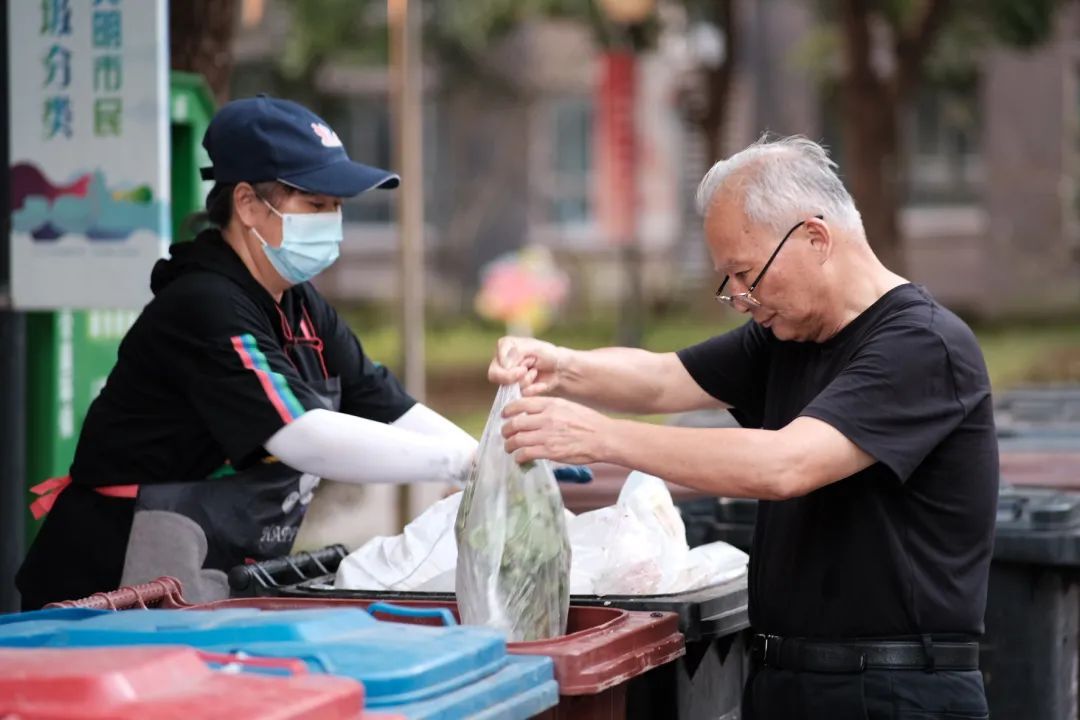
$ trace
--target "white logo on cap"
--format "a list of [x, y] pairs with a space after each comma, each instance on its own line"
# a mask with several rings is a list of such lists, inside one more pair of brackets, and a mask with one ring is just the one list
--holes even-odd
[[318, 123], [310, 123], [314, 132], [320, 139], [322, 145], [326, 147], [341, 147], [342, 143], [337, 134], [325, 125]]

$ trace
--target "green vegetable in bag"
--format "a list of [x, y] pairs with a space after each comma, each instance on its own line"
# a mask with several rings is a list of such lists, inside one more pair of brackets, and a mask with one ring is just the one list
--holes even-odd
[[571, 555], [562, 498], [549, 462], [542, 460], [520, 465], [505, 450], [501, 432], [503, 407], [521, 396], [518, 386], [501, 386], [483, 432], [477, 463], [466, 486], [455, 525], [458, 553], [456, 588], [459, 609], [463, 623], [491, 626], [508, 632], [510, 642], [540, 640], [565, 634], [569, 603], [569, 574]]

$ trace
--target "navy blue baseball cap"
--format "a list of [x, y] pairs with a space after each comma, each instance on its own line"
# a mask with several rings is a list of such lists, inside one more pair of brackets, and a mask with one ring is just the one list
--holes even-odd
[[295, 102], [261, 95], [229, 102], [215, 114], [201, 142], [210, 156], [212, 167], [201, 169], [203, 179], [224, 183], [277, 181], [307, 192], [342, 197], [351, 197], [372, 189], [397, 187], [401, 179], [394, 173], [350, 160], [337, 134], [317, 115]]

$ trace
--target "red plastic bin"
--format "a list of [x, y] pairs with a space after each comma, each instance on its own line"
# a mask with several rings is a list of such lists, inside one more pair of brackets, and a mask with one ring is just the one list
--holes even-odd
[[1080, 490], [1080, 452], [1055, 451], [1010, 452], [1002, 451], [1000, 459], [1002, 481], [1012, 485], [1054, 488], [1064, 490]]
[[[14, 717], [25, 720], [140, 720], [144, 719], [271, 720], [316, 717], [332, 720], [372, 720], [372, 715], [363, 715], [364, 694], [362, 685], [354, 680], [323, 675], [309, 675], [301, 661], [274, 659], [240, 658], [208, 654], [184, 647], [128, 647], [103, 649], [0, 649], [0, 717]], [[207, 662], [253, 666], [275, 667], [293, 672], [292, 676], [224, 672], [211, 669]]]
[[[515, 654], [546, 656], [552, 658], [560, 695], [559, 705], [539, 716], [544, 720], [580, 720], [625, 718], [627, 713], [627, 688], [630, 680], [685, 655], [685, 641], [678, 629], [678, 617], [674, 613], [630, 611], [613, 608], [571, 606], [567, 634], [556, 639], [508, 644], [508, 651]], [[180, 609], [258, 608], [268, 610], [356, 607], [367, 609], [376, 600], [291, 598], [238, 598], [197, 605], [188, 604], [183, 598], [179, 581], [172, 578], [161, 579], [136, 588], [126, 588], [77, 601], [60, 603], [56, 606], [77, 606], [119, 610], [135, 607], [153, 607]], [[458, 616], [456, 604], [434, 601], [407, 601], [394, 604], [414, 608], [449, 608]], [[439, 619], [383, 616], [376, 612], [376, 617], [401, 622], [423, 624], [440, 624]]]

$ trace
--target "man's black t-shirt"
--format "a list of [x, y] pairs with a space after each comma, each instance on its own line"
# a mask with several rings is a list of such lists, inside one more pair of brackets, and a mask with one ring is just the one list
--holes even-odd
[[679, 352], [679, 357], [700, 387], [732, 407], [733, 416], [745, 427], [779, 429], [801, 415], [827, 422], [878, 461], [863, 471], [798, 498], [759, 504], [750, 568], [750, 616], [756, 631], [790, 637], [840, 638], [982, 633], [1000, 471], [989, 381], [981, 351], [971, 330], [921, 288], [907, 283], [890, 291], [825, 343], [783, 342], [754, 322]]
[[415, 404], [387, 369], [370, 360], [347, 325], [313, 287], [306, 283], [288, 289], [278, 304], [256, 280], [216, 231], [207, 231], [191, 242], [173, 246], [171, 259], [157, 263], [150, 282], [155, 295], [122, 341], [116, 366], [87, 414], [71, 469], [72, 487], [60, 494], [20, 572], [18, 582], [26, 608], [114, 588], [121, 575], [134, 501], [101, 495], [89, 488], [169, 482], [193, 482], [232, 469], [242, 469], [266, 456], [263, 444], [277, 431], [310, 409], [325, 407], [313, 385], [335, 377], [340, 384], [342, 412], [382, 422], [393, 422]]

